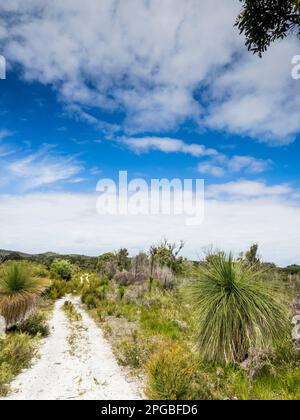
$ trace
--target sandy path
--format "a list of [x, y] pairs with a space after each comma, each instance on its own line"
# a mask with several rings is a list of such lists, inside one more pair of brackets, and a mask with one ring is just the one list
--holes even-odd
[[[35, 362], [31, 369], [24, 371], [12, 384], [12, 393], [6, 398], [12, 400], [16, 399], [41, 400], [82, 399], [105, 400], [142, 399], [141, 388], [135, 381], [129, 381], [122, 368], [118, 366], [109, 344], [104, 338], [102, 332], [82, 308], [77, 298], [69, 297], [56, 302], [51, 323], [52, 333], [44, 342], [40, 350], [40, 356]], [[82, 317], [82, 321], [74, 323], [69, 321], [62, 309], [65, 300], [71, 300]]]

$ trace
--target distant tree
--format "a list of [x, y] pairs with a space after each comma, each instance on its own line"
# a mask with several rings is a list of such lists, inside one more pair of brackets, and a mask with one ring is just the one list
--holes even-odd
[[259, 257], [258, 256], [258, 244], [253, 244], [250, 248], [245, 254], [245, 259], [247, 263], [251, 266], [258, 264], [260, 261]]
[[128, 250], [125, 248], [121, 248], [116, 254], [116, 259], [117, 267], [119, 271], [128, 270], [129, 266], [130, 266], [130, 262]]
[[285, 38], [288, 34], [293, 33], [300, 39], [300, 0], [240, 0], [243, 4], [243, 8], [237, 19], [236, 25], [240, 31], [240, 33], [245, 35], [246, 39], [246, 45], [249, 51], [256, 53], [261, 57], [262, 55], [274, 41]]
[[283, 269], [283, 271], [289, 274], [294, 275], [300, 275], [300, 266], [298, 265], [291, 265]]
[[99, 256], [97, 266], [97, 270], [101, 276], [107, 276], [110, 280], [114, 277], [118, 270], [117, 263], [117, 259], [115, 254], [111, 252], [107, 253], [106, 253]]
[[13, 251], [6, 255], [3, 255], [1, 258], [1, 263], [5, 262], [6, 261], [19, 261], [23, 260], [23, 257], [19, 254], [21, 253], [15, 252]]
[[149, 254], [150, 254], [150, 272], [152, 276], [155, 265], [156, 264], [162, 267], [167, 267], [171, 270], [174, 275], [182, 274], [183, 270], [184, 263], [184, 259], [181, 257], [179, 255], [182, 250], [184, 246], [184, 244], [181, 240], [180, 244], [172, 243], [168, 242], [165, 238], [160, 244], [151, 246]]
[[141, 282], [146, 280], [150, 277], [149, 262], [148, 255], [143, 252], [141, 252], [131, 260], [131, 268], [130, 270], [134, 277], [136, 283], [137, 282]]

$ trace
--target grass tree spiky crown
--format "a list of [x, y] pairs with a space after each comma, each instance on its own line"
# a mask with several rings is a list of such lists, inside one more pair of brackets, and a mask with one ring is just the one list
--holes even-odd
[[12, 262], [5, 265], [0, 272], [0, 313], [6, 320], [7, 328], [23, 322], [28, 318], [35, 308], [37, 304], [37, 300], [48, 284], [47, 279], [38, 278], [33, 276], [29, 265], [23, 262]]
[[271, 347], [288, 335], [289, 329], [287, 310], [277, 290], [264, 281], [265, 271], [258, 266], [250, 266], [241, 260], [235, 261], [231, 254], [220, 253], [210, 257], [208, 262], [200, 268], [199, 277], [192, 282], [190, 292], [198, 324], [199, 335], [198, 342], [200, 352], [203, 358], [210, 361], [223, 363], [238, 362], [244, 361], [250, 348], [266, 349]]

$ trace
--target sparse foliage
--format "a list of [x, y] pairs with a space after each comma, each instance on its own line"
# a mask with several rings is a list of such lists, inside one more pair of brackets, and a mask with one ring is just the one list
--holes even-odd
[[258, 255], [258, 244], [253, 244], [250, 248], [245, 254], [245, 261], [251, 266], [257, 265], [260, 261], [260, 259]]
[[174, 275], [179, 275], [183, 273], [184, 265], [184, 259], [181, 257], [179, 255], [185, 245], [182, 241], [178, 246], [176, 243], [170, 243], [165, 238], [160, 244], [151, 246], [149, 253], [150, 257], [150, 277], [154, 277], [154, 272], [156, 267], [159, 266], [160, 268], [165, 267], [169, 268]]
[[246, 36], [246, 45], [249, 51], [257, 53], [261, 56], [275, 40], [286, 38], [288, 34], [293, 33], [300, 39], [300, 4], [299, 0], [241, 0], [243, 4], [243, 8], [238, 17], [236, 25], [241, 32]]
[[118, 270], [118, 265], [117, 261], [116, 256], [114, 253], [110, 252], [106, 253], [99, 256], [97, 266], [98, 273], [102, 276], [106, 276], [110, 279], [112, 279], [117, 272]]

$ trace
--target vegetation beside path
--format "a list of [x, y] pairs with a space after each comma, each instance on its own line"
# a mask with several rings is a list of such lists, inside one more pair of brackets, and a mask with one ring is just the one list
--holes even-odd
[[[298, 266], [281, 269], [272, 264], [263, 263], [258, 256], [257, 246], [252, 246], [248, 252], [236, 258], [221, 252], [210, 252], [199, 262], [188, 261], [179, 255], [183, 244], [177, 245], [164, 241], [132, 258], [125, 249], [101, 255], [98, 260], [96, 269], [86, 271], [64, 259], [57, 259], [50, 267], [34, 264], [30, 267], [43, 279], [51, 278], [51, 284], [43, 294], [43, 305], [48, 306], [49, 299], [54, 301], [68, 294], [79, 296], [86, 309], [101, 328], [111, 344], [118, 363], [130, 369], [131, 374], [145, 381], [145, 393], [149, 399], [300, 399], [300, 360], [299, 343], [291, 340], [292, 316], [299, 313], [300, 282]], [[29, 365], [40, 337], [47, 334], [40, 310], [32, 319], [8, 331], [5, 339], [1, 341], [0, 360], [0, 382], [2, 386], [2, 393], [7, 392], [7, 384], [22, 368]], [[27, 351], [20, 363], [7, 354], [15, 352], [7, 349], [15, 346], [15, 339]], [[70, 304], [66, 304], [64, 310], [73, 323], [79, 322], [78, 314]], [[70, 350], [75, 342], [70, 334]]]

